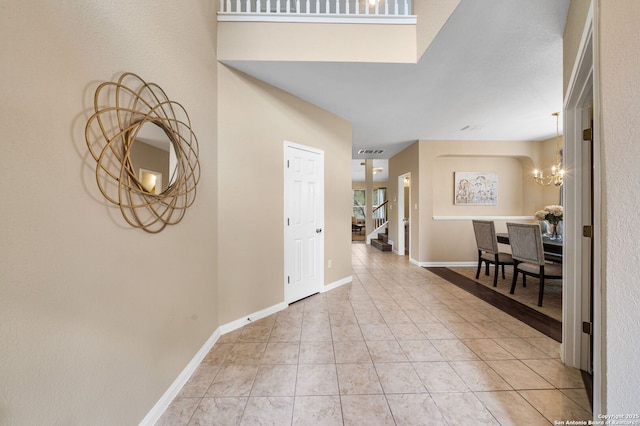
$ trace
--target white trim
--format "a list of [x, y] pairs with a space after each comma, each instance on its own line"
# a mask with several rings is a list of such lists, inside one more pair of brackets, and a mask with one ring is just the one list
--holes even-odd
[[520, 221], [529, 220], [534, 220], [536, 216], [433, 216], [433, 220], [440, 221], [455, 221], [478, 220], [522, 220]]
[[414, 265], [422, 267], [423, 266], [425, 265], [420, 264], [422, 263], [416, 260], [411, 257], [409, 257], [409, 262]]
[[[600, 208], [602, 204], [600, 123], [602, 119], [601, 115], [599, 61], [599, 22], [598, 3], [591, 0], [585, 24], [564, 99], [565, 119], [565, 149], [569, 159], [575, 162], [580, 159], [582, 134], [580, 109], [584, 102], [585, 94], [592, 89], [593, 107], [593, 206], [593, 243], [594, 247], [593, 264], [593, 388], [593, 413], [602, 413], [604, 404], [602, 398], [605, 387], [603, 377], [603, 341], [602, 330], [605, 319], [602, 307], [602, 282], [603, 278], [602, 261], [602, 214]], [[582, 191], [580, 170], [575, 169], [573, 181], [569, 180], [565, 186], [567, 206], [566, 211], [575, 213], [567, 222], [573, 226], [566, 232], [570, 238], [565, 240], [566, 252], [573, 254], [563, 262], [565, 281], [563, 288], [563, 343], [561, 347], [561, 359], [567, 365], [580, 368], [583, 347], [581, 346], [582, 328], [582, 272], [581, 263], [582, 217], [577, 215], [581, 201]]]
[[[565, 251], [571, 255], [565, 257], [563, 264], [563, 274], [565, 278], [563, 288], [563, 334], [564, 350], [561, 354], [561, 359], [566, 365], [577, 368], [581, 368], [582, 312], [583, 308], [582, 295], [583, 272], [582, 267], [583, 249], [582, 224], [583, 226], [582, 207], [583, 189], [582, 156], [582, 108], [584, 99], [591, 91], [592, 85], [592, 72], [581, 76], [579, 81], [580, 87], [575, 86], [575, 80], [570, 95], [570, 104], [565, 105], [565, 162], [569, 170], [573, 170], [572, 176], [567, 176], [565, 188], [565, 206], [568, 213], [564, 241]], [[594, 165], [596, 154], [594, 137]], [[594, 184], [598, 180], [594, 172]], [[594, 196], [593, 204], [597, 206]], [[580, 58], [579, 62], [583, 62], [584, 58]], [[595, 255], [593, 261], [596, 261]]]
[[343, 278], [332, 283], [326, 285], [321, 289], [321, 293], [324, 293], [339, 287], [343, 285], [351, 283], [353, 281], [353, 277], [351, 274], [350, 276]]
[[240, 13], [218, 12], [218, 22], [267, 22], [290, 23], [320, 23], [343, 24], [372, 24], [395, 25], [413, 25], [417, 24], [417, 15], [345, 15], [307, 14], [302, 15], [298, 14], [288, 14], [284, 13], [276, 14], [253, 14]]
[[[304, 145], [289, 141], [285, 140], [283, 143], [285, 148], [290, 147], [310, 152], [317, 154], [324, 155], [324, 151], [320, 149]], [[285, 160], [286, 162], [286, 158], [285, 156]]]
[[222, 336], [223, 335], [240, 328], [254, 321], [261, 319], [285, 309], [288, 307], [288, 303], [282, 302], [277, 304], [256, 312], [247, 316], [225, 324], [219, 327]]
[[143, 426], [151, 426], [155, 424], [170, 405], [173, 400], [190, 378], [207, 354], [218, 340], [221, 334], [219, 326], [214, 332], [182, 371], [167, 390], [139, 424]]
[[[411, 208], [409, 207], [408, 212], [405, 212], [405, 203], [406, 205], [404, 183], [406, 177], [409, 181], [409, 196], [408, 205], [411, 206], [411, 184], [412, 186], [411, 171], [398, 176], [398, 183], [396, 199], [397, 201], [397, 230], [398, 246], [396, 250], [394, 246], [393, 252], [403, 257], [407, 252], [410, 258], [411, 254], [411, 230], [412, 232]], [[409, 228], [409, 241], [405, 241], [405, 218], [408, 218]]]
[[[578, 74], [582, 69], [583, 61], [587, 53], [585, 49], [590, 41], [589, 38], [593, 39], [593, 3], [591, 3], [589, 9], [581, 38], [576, 55], [577, 59], [575, 62], [568, 81], [567, 90], [564, 97], [565, 109], [567, 108], [567, 104], [571, 99], [573, 90], [576, 90], [576, 86], [578, 82]], [[591, 59], [593, 64], [594, 57], [590, 54]], [[591, 40], [592, 44], [595, 40]], [[584, 84], [584, 80], [580, 83]]]
[[605, 291], [601, 286], [604, 281], [603, 258], [603, 249], [604, 245], [602, 232], [603, 228], [603, 217], [601, 208], [603, 199], [602, 190], [602, 166], [600, 154], [602, 150], [601, 131], [602, 116], [601, 105], [600, 72], [600, 44], [599, 39], [600, 29], [598, 3], [592, 2], [590, 13], [594, 28], [593, 44], [594, 48], [593, 54], [594, 82], [594, 126], [593, 130], [594, 142], [594, 197], [593, 202], [595, 207], [593, 219], [594, 227], [594, 261], [593, 268], [594, 282], [593, 317], [594, 321], [593, 334], [593, 408], [593, 413], [605, 413], [606, 403], [602, 400], [606, 389], [606, 383], [603, 372], [604, 363], [605, 337], [602, 332], [606, 324], [606, 315], [603, 308], [603, 295]]
[[[563, 351], [560, 358], [567, 365], [576, 368], [580, 367], [581, 348], [580, 343], [582, 333], [581, 318], [582, 303], [581, 298], [582, 268], [582, 218], [581, 214], [582, 186], [582, 156], [581, 152], [582, 128], [582, 111], [577, 109], [582, 107], [585, 95], [593, 88], [593, 60], [592, 53], [588, 48], [593, 41], [592, 22], [592, 7], [590, 7], [566, 93], [564, 102], [565, 116], [565, 161], [574, 172], [567, 177], [564, 187], [566, 212], [570, 215], [566, 219], [564, 241], [565, 251], [570, 254], [563, 262], [563, 275], [565, 276], [563, 288]], [[594, 174], [594, 183], [599, 181]], [[596, 152], [594, 142], [594, 162]]]
[[221, 336], [237, 329], [253, 321], [267, 317], [288, 307], [286, 303], [282, 302], [249, 315], [247, 317], [236, 320], [218, 327], [174, 381], [168, 389], [144, 418], [140, 423], [140, 426], [154, 426], [159, 419], [169, 406], [174, 399]]

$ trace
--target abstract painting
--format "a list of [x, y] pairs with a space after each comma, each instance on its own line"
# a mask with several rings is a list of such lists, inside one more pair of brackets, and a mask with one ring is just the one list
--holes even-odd
[[455, 172], [454, 196], [454, 201], [455, 205], [480, 205], [493, 206], [497, 205], [498, 191], [498, 178], [496, 173], [486, 172]]

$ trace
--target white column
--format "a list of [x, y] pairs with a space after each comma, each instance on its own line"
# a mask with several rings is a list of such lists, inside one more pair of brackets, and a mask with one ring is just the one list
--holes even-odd
[[367, 236], [373, 229], [373, 222], [372, 218], [373, 214], [373, 159], [366, 159], [365, 162], [365, 227]]

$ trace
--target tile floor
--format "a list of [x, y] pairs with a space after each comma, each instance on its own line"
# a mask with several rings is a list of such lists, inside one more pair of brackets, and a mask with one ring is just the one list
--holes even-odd
[[525, 425], [550, 425], [556, 420], [591, 420], [589, 403], [579, 371], [562, 365], [559, 359], [559, 344], [535, 330], [422, 268], [410, 264], [405, 257], [378, 251], [364, 244], [353, 244], [353, 283], [293, 304], [285, 310], [222, 336], [161, 418], [157, 425]]

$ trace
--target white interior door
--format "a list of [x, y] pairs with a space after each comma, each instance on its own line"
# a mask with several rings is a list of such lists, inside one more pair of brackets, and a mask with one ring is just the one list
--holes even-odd
[[285, 142], [285, 302], [290, 303], [319, 292], [324, 282], [324, 152], [315, 149]]

